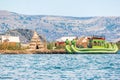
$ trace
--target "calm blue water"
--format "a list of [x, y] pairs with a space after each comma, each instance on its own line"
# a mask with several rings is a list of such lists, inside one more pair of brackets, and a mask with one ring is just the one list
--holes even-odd
[[1, 53], [0, 58], [0, 80], [120, 80], [120, 51], [119, 54], [73, 54], [75, 55], [69, 54], [32, 54], [28, 54], [10, 55], [7, 54], [3, 55]]

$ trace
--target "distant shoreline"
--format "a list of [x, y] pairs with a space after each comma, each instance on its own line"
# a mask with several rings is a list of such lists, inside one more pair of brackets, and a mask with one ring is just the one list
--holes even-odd
[[[0, 54], [80, 54], [80, 53], [68, 53], [68, 52], [66, 52], [65, 50], [47, 50], [47, 51], [38, 51], [38, 50], [0, 50]], [[120, 50], [117, 53], [93, 53], [93, 54], [117, 54]], [[92, 53], [84, 53], [84, 54], [92, 54]], [[82, 53], [81, 53], [82, 54]]]
[[0, 54], [63, 54], [68, 53], [63, 49], [59, 50], [47, 50], [43, 51], [35, 50], [0, 50]]

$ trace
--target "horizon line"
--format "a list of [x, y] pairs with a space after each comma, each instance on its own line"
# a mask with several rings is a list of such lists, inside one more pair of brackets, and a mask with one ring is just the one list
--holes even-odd
[[66, 15], [60, 15], [48, 14], [29, 14], [21, 13], [13, 11], [5, 10], [0, 10], [1, 11], [3, 11], [13, 13], [22, 15], [35, 16], [47, 16], [60, 17], [71, 17], [78, 18], [91, 17], [120, 17], [120, 16], [113, 16], [115, 15], [111, 16], [72, 16], [68, 15], [70, 16]]

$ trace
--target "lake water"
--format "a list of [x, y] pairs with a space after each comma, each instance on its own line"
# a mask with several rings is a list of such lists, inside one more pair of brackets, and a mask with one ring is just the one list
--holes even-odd
[[0, 80], [120, 80], [120, 52], [119, 50], [119, 54], [18, 54], [14, 55], [2, 54], [0, 56]]

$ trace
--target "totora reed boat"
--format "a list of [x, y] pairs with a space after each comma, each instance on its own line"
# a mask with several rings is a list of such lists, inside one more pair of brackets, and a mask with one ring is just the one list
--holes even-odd
[[89, 54], [90, 52], [90, 54], [95, 53], [117, 53], [118, 49], [117, 45], [114, 43], [107, 42], [105, 41], [105, 37], [98, 36], [94, 36], [90, 38], [88, 38], [86, 37], [82, 39], [79, 39], [75, 40], [75, 39], [70, 42], [67, 38], [66, 43], [66, 44], [65, 48], [67, 52], [72, 53], [78, 53], [82, 54], [87, 53]]

